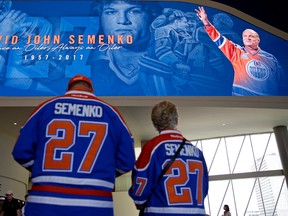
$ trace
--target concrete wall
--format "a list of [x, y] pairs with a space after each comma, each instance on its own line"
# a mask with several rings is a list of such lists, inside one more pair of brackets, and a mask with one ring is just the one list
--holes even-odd
[[133, 201], [129, 196], [127, 191], [122, 191], [124, 192], [115, 192], [113, 193], [114, 205], [114, 216], [138, 216], [138, 211], [135, 206]]

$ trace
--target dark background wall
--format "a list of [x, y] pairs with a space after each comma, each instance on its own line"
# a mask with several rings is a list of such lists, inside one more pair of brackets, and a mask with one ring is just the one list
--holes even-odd
[[264, 22], [276, 28], [285, 32], [288, 32], [288, 11], [286, 6], [284, 6], [285, 1], [283, 0], [275, 0], [271, 1], [271, 3], [258, 0], [214, 0], [214, 2], [225, 4], [238, 10]]

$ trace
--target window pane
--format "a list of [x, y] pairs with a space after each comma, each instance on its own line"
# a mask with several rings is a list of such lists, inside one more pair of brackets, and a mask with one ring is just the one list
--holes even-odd
[[[255, 193], [253, 194], [256, 182], [256, 178], [250, 178], [248, 179], [243, 179], [233, 180], [234, 185], [235, 197], [237, 205], [237, 211], [238, 215], [258, 215], [259, 211], [257, 203], [257, 200], [255, 196]], [[248, 205], [249, 207], [248, 211], [247, 212]]]
[[[224, 198], [226, 194], [226, 191], [230, 184], [229, 185], [229, 180], [224, 180], [220, 181], [217, 181], [209, 182], [209, 189], [210, 211], [208, 212], [207, 204], [205, 204], [206, 210], [209, 215], [222, 215], [223, 201]], [[233, 199], [231, 196], [231, 201], [226, 199], [227, 202], [232, 203], [233, 203]], [[208, 199], [204, 200], [207, 201], [207, 200]]]
[[260, 170], [277, 170], [282, 169], [282, 166], [280, 158], [276, 141], [274, 133], [273, 133], [270, 138], [267, 150], [265, 155], [264, 158], [263, 162], [265, 162], [265, 166], [261, 166]]
[[[250, 140], [248, 136], [245, 136], [243, 140], [243, 137], [234, 137], [239, 139], [238, 143], [239, 142], [242, 141], [243, 143], [240, 149], [239, 156], [239, 157], [236, 163], [235, 162], [235, 167], [233, 167], [234, 171], [233, 173], [241, 173], [255, 171], [254, 164], [254, 160], [252, 146]], [[229, 145], [233, 145], [233, 143], [229, 143]], [[233, 148], [233, 146], [231, 149], [232, 152]], [[236, 149], [235, 150], [236, 152]]]

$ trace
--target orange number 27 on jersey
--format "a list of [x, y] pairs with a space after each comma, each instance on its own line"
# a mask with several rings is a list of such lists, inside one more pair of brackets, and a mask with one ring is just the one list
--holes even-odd
[[[84, 173], [90, 173], [95, 163], [100, 150], [106, 136], [107, 130], [107, 124], [98, 122], [80, 121], [78, 127], [70, 120], [53, 120], [47, 125], [46, 136], [50, 138], [46, 144], [45, 149], [43, 160], [43, 169], [47, 171], [72, 171], [73, 165], [74, 154], [77, 154], [77, 152], [71, 152], [71, 147], [75, 145], [75, 140], [79, 137], [90, 139], [90, 141], [84, 156], [77, 171]], [[61, 151], [60, 156], [56, 157], [56, 153], [60, 153]]]

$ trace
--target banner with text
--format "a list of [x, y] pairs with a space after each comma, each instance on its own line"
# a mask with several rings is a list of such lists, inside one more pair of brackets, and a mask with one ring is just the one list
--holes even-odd
[[288, 45], [287, 40], [279, 37], [228, 12], [207, 6], [187, 2], [175, 1], [137, 1], [79, 0], [37, 1], [33, 0], [13, 1], [2, 0], [0, 10], [0, 96], [52, 96], [65, 94], [68, 81], [75, 74], [84, 74], [92, 80], [96, 96], [288, 96]]

